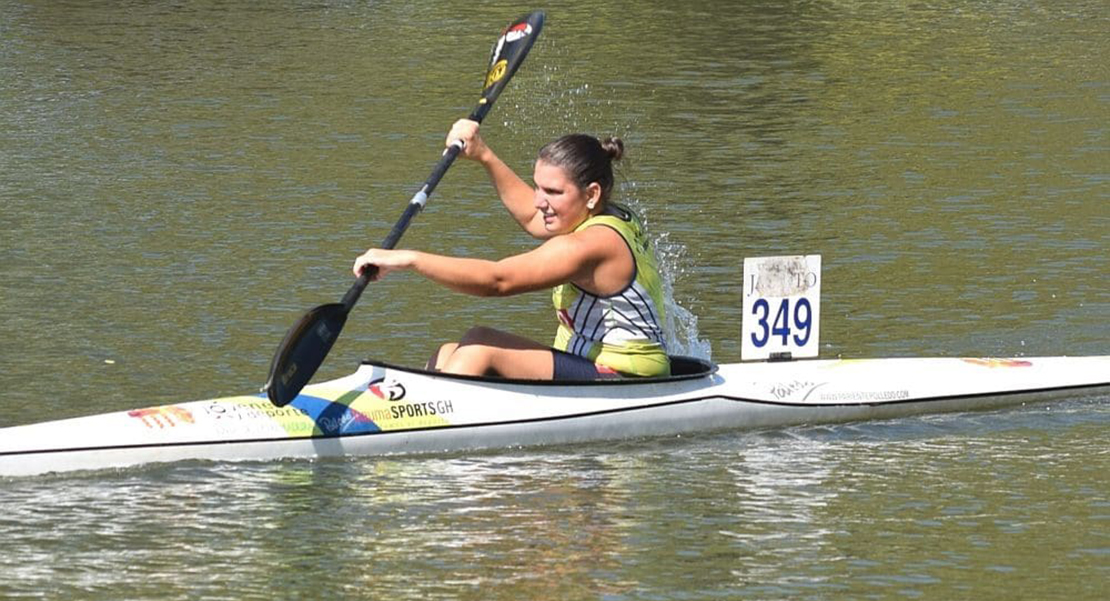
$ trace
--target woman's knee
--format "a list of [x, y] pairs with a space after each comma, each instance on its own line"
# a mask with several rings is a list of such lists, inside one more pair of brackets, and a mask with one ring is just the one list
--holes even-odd
[[483, 344], [473, 343], [469, 344], [461, 343], [450, 354], [446, 356], [440, 365], [441, 370], [448, 373], [472, 375], [486, 375], [491, 366], [492, 355], [498, 348]]
[[457, 349], [460, 344], [452, 342], [443, 344], [433, 353], [426, 364], [425, 369], [433, 371], [441, 371], [451, 356]]

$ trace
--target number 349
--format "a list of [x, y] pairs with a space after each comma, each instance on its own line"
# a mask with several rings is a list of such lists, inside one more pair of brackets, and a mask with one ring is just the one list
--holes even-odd
[[782, 299], [775, 313], [773, 322], [769, 321], [771, 317], [771, 305], [766, 299], [760, 298], [753, 303], [752, 313], [758, 318], [756, 330], [750, 334], [752, 343], [758, 348], [764, 347], [770, 340], [772, 336], [781, 338], [781, 345], [786, 346], [791, 338], [796, 346], [804, 346], [810, 338], [812, 322], [812, 310], [809, 300], [805, 298], [798, 299], [791, 312], [790, 299]]

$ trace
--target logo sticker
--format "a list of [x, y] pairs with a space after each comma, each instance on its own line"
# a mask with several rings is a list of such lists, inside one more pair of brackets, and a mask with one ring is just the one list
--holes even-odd
[[393, 380], [387, 380], [384, 378], [380, 378], [369, 383], [367, 390], [379, 398], [386, 400], [393, 401], [402, 400], [405, 396], [406, 390], [400, 382]]
[[509, 43], [517, 41], [526, 37], [532, 33], [532, 28], [530, 24], [526, 23], [520, 23], [506, 30], [506, 31], [503, 35], [504, 40]]
[[501, 80], [504, 76], [506, 71], [507, 61], [503, 59], [499, 60], [502, 51], [506, 43], [512, 43], [524, 38], [531, 34], [533, 30], [531, 26], [527, 23], [521, 23], [505, 30], [505, 31], [499, 39], [492, 53], [491, 60], [494, 63], [487, 76], [485, 87], [487, 88], [494, 83]]
[[179, 423], [192, 424], [196, 422], [191, 412], [183, 408], [176, 406], [169, 406], [167, 407], [158, 407], [134, 410], [127, 413], [129, 417], [140, 419], [147, 428], [153, 429], [155, 428], [162, 429], [175, 426]]
[[493, 65], [487, 75], [485, 86], [487, 88], [499, 81], [504, 77], [507, 69], [507, 60], [503, 59]]

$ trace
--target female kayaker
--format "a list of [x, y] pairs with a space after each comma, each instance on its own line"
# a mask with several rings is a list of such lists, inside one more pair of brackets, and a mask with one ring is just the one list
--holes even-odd
[[663, 287], [651, 246], [638, 220], [627, 210], [608, 201], [614, 184], [612, 163], [623, 155], [623, 142], [611, 137], [604, 142], [584, 134], [565, 135], [541, 148], [533, 171], [534, 190], [494, 153], [479, 134], [479, 123], [463, 119], [455, 123], [447, 137], [447, 145], [463, 141], [462, 156], [484, 165], [505, 207], [526, 232], [544, 242], [533, 250], [496, 261], [444, 256], [409, 250], [370, 249], [356, 259], [353, 270], [357, 276], [367, 264], [378, 266], [377, 279], [396, 269], [410, 269], [453, 290], [480, 296], [505, 296], [551, 288], [559, 324], [553, 348], [513, 334], [486, 327], [473, 327], [456, 343], [443, 344], [430, 361], [428, 367], [450, 373], [534, 379], [590, 379], [599, 377], [668, 375], [669, 369], [663, 338]]

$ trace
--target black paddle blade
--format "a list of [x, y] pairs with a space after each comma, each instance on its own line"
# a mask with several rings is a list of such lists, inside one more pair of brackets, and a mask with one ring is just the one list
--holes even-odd
[[280, 407], [284, 406], [294, 399], [308, 382], [323, 362], [347, 320], [348, 310], [341, 302], [316, 307], [309, 311], [288, 331], [272, 361], [267, 382], [263, 388], [274, 405]]
[[480, 122], [524, 60], [543, 27], [545, 16], [544, 11], [536, 11], [511, 23], [502, 33], [491, 52], [490, 65], [483, 86], [482, 95], [478, 106], [471, 115], [471, 119]]

